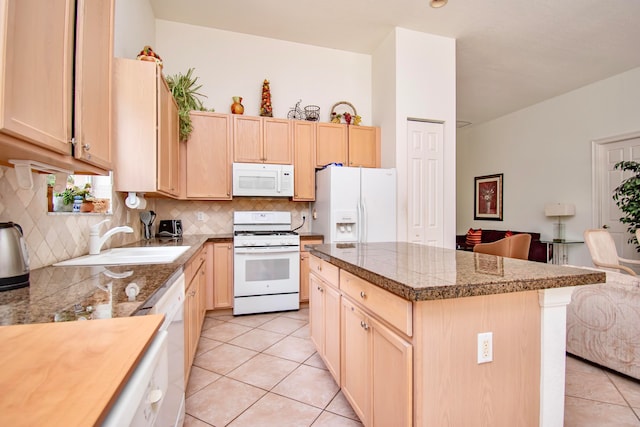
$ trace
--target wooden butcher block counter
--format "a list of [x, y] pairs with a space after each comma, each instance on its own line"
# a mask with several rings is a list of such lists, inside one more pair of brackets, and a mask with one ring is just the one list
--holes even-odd
[[2, 393], [0, 400], [0, 426], [92, 426], [100, 423], [107, 414], [162, 323], [163, 315], [142, 316], [86, 321], [4, 326], [0, 328], [0, 387]]

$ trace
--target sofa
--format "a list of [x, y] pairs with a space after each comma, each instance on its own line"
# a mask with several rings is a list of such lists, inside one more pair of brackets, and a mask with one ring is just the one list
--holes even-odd
[[606, 283], [578, 287], [573, 291], [571, 303], [567, 306], [567, 352], [581, 358], [640, 380], [640, 277], [606, 270]]
[[[545, 263], [552, 258], [552, 247], [550, 244], [547, 253], [547, 245], [540, 242], [540, 233], [513, 231], [509, 231], [512, 235], [525, 233], [531, 235], [531, 242], [529, 252], [528, 260]], [[496, 241], [505, 238], [508, 231], [504, 230], [488, 230], [482, 229], [481, 238], [481, 243], [487, 243]], [[467, 235], [456, 235], [456, 248], [460, 250], [473, 251], [474, 245], [467, 244]]]

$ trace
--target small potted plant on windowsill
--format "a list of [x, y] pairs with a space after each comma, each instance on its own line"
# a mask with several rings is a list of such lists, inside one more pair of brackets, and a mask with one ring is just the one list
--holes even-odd
[[60, 193], [54, 193], [54, 212], [74, 212], [73, 206], [75, 201], [77, 200], [79, 205], [75, 212], [93, 212], [93, 196], [91, 192], [91, 186], [88, 182], [81, 190], [78, 186], [68, 187]]

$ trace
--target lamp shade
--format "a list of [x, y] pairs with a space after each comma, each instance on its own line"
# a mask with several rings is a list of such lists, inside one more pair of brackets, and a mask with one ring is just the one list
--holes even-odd
[[557, 217], [564, 216], [571, 216], [575, 215], [575, 205], [566, 203], [550, 203], [545, 205], [545, 216]]

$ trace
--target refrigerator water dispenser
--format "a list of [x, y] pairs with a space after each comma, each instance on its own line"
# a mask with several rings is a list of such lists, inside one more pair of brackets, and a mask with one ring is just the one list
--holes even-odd
[[339, 211], [335, 213], [335, 240], [339, 242], [352, 242], [357, 241], [357, 213], [354, 211]]

